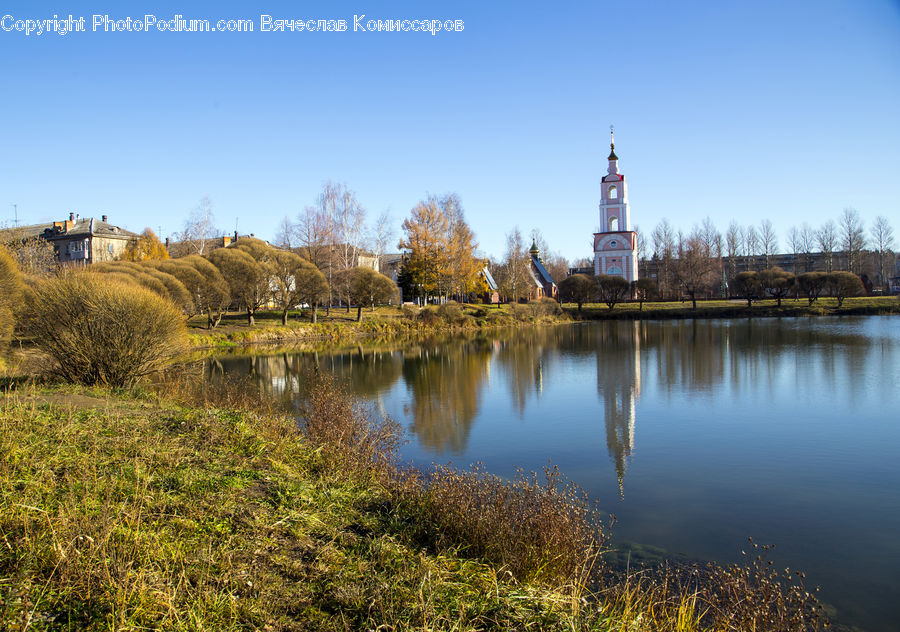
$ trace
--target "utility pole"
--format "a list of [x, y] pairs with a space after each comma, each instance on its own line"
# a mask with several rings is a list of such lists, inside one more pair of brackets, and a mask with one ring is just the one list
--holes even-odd
[[14, 222], [16, 229], [18, 226], [17, 208], [17, 204], [11, 204], [14, 208]]

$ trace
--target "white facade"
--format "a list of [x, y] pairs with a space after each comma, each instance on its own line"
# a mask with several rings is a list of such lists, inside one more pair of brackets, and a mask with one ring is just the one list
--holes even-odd
[[636, 233], [632, 229], [625, 176], [618, 171], [618, 159], [614, 150], [614, 140], [611, 136], [611, 150], [608, 160], [608, 173], [602, 178], [601, 191], [601, 200], [599, 206], [600, 232], [594, 234], [594, 274], [618, 275], [630, 282], [638, 279], [638, 269]]

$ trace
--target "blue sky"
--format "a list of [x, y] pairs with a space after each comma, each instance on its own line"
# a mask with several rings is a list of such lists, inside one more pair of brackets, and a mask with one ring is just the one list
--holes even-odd
[[[316, 3], [133, 3], [4, 3], [0, 13], [24, 20], [71, 14], [87, 18], [89, 33], [33, 36], [0, 30], [0, 222], [12, 220], [15, 203], [22, 223], [59, 219], [72, 211], [109, 220], [136, 231], [148, 226], [167, 235], [177, 230], [202, 196], [209, 194], [220, 227], [272, 238], [281, 219], [309, 205], [327, 179], [347, 182], [373, 217], [389, 208], [397, 228], [417, 201], [429, 193], [457, 192], [485, 253], [500, 256], [509, 230], [540, 228], [551, 248], [572, 259], [590, 254], [591, 234], [598, 222], [599, 178], [605, 173], [609, 125], [614, 123], [621, 170], [628, 176], [633, 222], [647, 232], [663, 218], [686, 230], [709, 215], [722, 230], [733, 218], [745, 224], [772, 219], [784, 246], [788, 227], [805, 222], [817, 226], [852, 205], [868, 222], [883, 214], [900, 234], [900, 2], [889, 0], [762, 2], [575, 2], [562, 8], [546, 2]], [[92, 14], [139, 18], [148, 12], [160, 18], [252, 19], [255, 33], [90, 33]], [[353, 14], [386, 19], [463, 19], [464, 32], [438, 33], [352, 33]], [[348, 20], [352, 29], [342, 33], [260, 33], [259, 15]]]

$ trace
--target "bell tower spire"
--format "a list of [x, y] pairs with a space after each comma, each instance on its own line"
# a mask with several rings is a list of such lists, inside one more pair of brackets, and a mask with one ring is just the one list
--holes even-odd
[[610, 146], [611, 150], [608, 159], [609, 163], [608, 172], [609, 175], [613, 175], [618, 174], [618, 168], [617, 164], [618, 158], [615, 153], [614, 140], [614, 126], [610, 124]]

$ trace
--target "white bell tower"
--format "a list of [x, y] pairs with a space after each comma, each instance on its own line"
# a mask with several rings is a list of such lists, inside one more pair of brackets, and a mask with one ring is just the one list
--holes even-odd
[[615, 152], [613, 127], [610, 125], [611, 149], [608, 159], [608, 171], [601, 181], [601, 198], [599, 206], [600, 232], [594, 234], [594, 274], [618, 275], [623, 277], [630, 282], [638, 278], [637, 261], [636, 234], [632, 229], [625, 176], [618, 171], [618, 158]]

